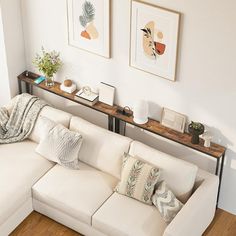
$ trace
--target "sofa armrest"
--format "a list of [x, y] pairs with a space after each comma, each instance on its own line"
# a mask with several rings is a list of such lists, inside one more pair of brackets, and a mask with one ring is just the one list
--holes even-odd
[[163, 236], [198, 236], [202, 235], [213, 219], [215, 214], [216, 208], [217, 195], [219, 182], [219, 178], [216, 176], [202, 170], [198, 170], [198, 178], [202, 179], [202, 183], [200, 185], [193, 194], [173, 220], [167, 227], [164, 232]]

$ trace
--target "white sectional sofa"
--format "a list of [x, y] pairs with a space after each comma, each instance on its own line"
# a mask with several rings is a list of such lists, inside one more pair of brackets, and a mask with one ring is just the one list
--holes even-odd
[[[0, 236], [7, 236], [28, 215], [34, 210], [39, 212], [65, 225], [86, 236], [201, 236], [214, 217], [218, 185], [218, 177], [199, 169], [194, 165], [155, 150], [141, 143], [111, 132], [90, 123], [80, 118], [67, 113], [47, 106], [41, 111], [41, 115], [45, 116], [59, 123], [72, 130], [77, 131], [83, 136], [83, 143], [80, 153], [80, 170], [74, 170], [68, 169], [47, 160], [36, 153], [35, 149], [39, 140], [39, 129], [37, 122], [29, 139], [23, 142], [5, 145], [0, 145]], [[163, 169], [163, 176], [168, 184], [176, 194], [186, 202], [184, 206], [171, 223], [167, 225], [156, 208], [114, 192], [114, 188], [119, 181], [121, 174], [122, 158], [123, 152], [128, 152], [132, 155], [138, 155], [148, 162], [156, 165]], [[193, 194], [188, 191], [194, 183], [194, 190]]]

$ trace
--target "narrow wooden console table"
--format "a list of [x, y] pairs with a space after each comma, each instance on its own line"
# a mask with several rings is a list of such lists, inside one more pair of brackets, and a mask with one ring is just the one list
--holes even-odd
[[40, 76], [36, 74], [29, 71], [27, 76], [25, 71], [18, 76], [19, 95], [22, 93], [22, 82], [26, 83], [25, 84], [27, 94], [28, 93], [33, 94], [33, 87], [36, 87], [72, 101], [76, 103], [87, 107], [102, 113], [108, 116], [108, 129], [113, 132], [120, 133], [120, 122], [125, 122], [140, 128], [175, 142], [193, 149], [210, 156], [216, 159], [216, 165], [215, 174], [219, 176], [219, 181], [220, 181], [218, 193], [218, 198], [220, 190], [224, 164], [226, 148], [220, 145], [212, 142], [209, 148], [203, 146], [204, 141], [201, 139], [199, 144], [191, 144], [191, 135], [188, 133], [182, 133], [178, 132], [166, 127], [162, 126], [158, 121], [151, 119], [145, 124], [141, 125], [134, 123], [132, 116], [128, 117], [117, 112], [118, 106], [117, 105], [111, 106], [105, 104], [101, 102], [97, 102], [95, 105], [91, 106], [85, 104], [78, 101], [73, 98], [78, 91], [77, 89], [73, 94], [69, 94], [60, 90], [60, 83], [56, 82], [53, 87], [47, 87], [44, 81], [38, 85], [34, 83], [34, 80]]

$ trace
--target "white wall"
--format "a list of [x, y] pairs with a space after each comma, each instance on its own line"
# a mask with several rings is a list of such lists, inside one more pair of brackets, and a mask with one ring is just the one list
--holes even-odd
[[2, 20], [1, 7], [0, 10], [0, 56], [1, 60], [0, 67], [0, 79], [1, 83], [0, 90], [0, 107], [7, 103], [10, 99], [10, 90], [8, 78], [8, 70], [7, 65], [5, 48], [4, 37], [3, 27]]
[[14, 96], [18, 93], [17, 75], [24, 71], [26, 66], [25, 62], [23, 28], [22, 28], [21, 5], [21, 0], [0, 0], [1, 14], [1, 30], [0, 28], [1, 34], [1, 53], [5, 54], [5, 57], [3, 59], [3, 63], [6, 65], [4, 69], [0, 69], [1, 71], [1, 81], [2, 79], [8, 83], [5, 88], [1, 88], [2, 92], [0, 96], [4, 94], [4, 98], [6, 101], [6, 87], [8, 87], [8, 96], [7, 100]]
[[[236, 215], [236, 190], [235, 186], [236, 178], [236, 110], [233, 105], [236, 100], [236, 71], [235, 62], [236, 48], [235, 44], [236, 40], [236, 16], [235, 12], [236, 6], [236, 0], [221, 1], [217, 0], [181, 0], [177, 1], [169, 0], [150, 0], [150, 2], [168, 8], [173, 9], [182, 13], [178, 65], [177, 82], [174, 83], [135, 69], [128, 66], [129, 50], [130, 0], [112, 0], [112, 59], [108, 60], [98, 56], [67, 46], [67, 31], [66, 0], [22, 0], [26, 55], [28, 68], [33, 70], [31, 61], [42, 45], [46, 48], [59, 50], [64, 62], [64, 66], [57, 79], [61, 82], [66, 75], [81, 85], [88, 85], [96, 87], [100, 81], [112, 84], [117, 88], [116, 102], [121, 105], [128, 105], [132, 106], [134, 101], [140, 98], [149, 99], [151, 106], [150, 116], [160, 119], [160, 107], [167, 107], [188, 115], [190, 119], [203, 122], [214, 134], [214, 140], [228, 147], [226, 164], [224, 169], [223, 184], [220, 197], [220, 206]], [[215, 168], [213, 162], [184, 147], [158, 138], [134, 128], [130, 127], [127, 131], [128, 135], [181, 158], [193, 161], [203, 168], [211, 171]], [[106, 126], [106, 118], [100, 114], [92, 115], [90, 110], [76, 106], [52, 95], [42, 94], [54, 104], [64, 109], [80, 115], [102, 126]]]

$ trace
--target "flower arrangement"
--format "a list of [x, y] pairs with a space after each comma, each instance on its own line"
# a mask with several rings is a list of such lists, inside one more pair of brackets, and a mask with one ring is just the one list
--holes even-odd
[[33, 63], [39, 70], [39, 71], [43, 73], [46, 78], [46, 85], [51, 86], [53, 86], [54, 85], [53, 80], [53, 75], [61, 68], [62, 64], [62, 62], [60, 58], [60, 53], [54, 50], [50, 52], [46, 52], [44, 48], [42, 46], [42, 55], [36, 54], [36, 56], [34, 60], [33, 59]]
[[191, 121], [190, 127], [197, 131], [201, 131], [202, 129], [202, 124], [198, 122], [195, 122]]
[[199, 139], [199, 135], [200, 135], [204, 133], [204, 129], [205, 129], [204, 125], [198, 122], [193, 122], [193, 121], [189, 124], [188, 128], [189, 132], [193, 135], [192, 136], [191, 142], [194, 144], [199, 144], [200, 140]]

